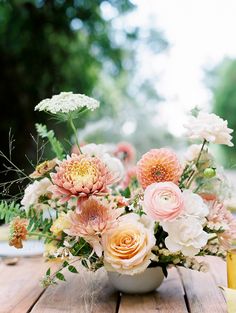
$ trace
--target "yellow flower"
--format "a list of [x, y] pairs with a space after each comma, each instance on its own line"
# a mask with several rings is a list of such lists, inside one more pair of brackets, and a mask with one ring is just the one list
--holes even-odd
[[63, 212], [62, 211], [59, 215], [59, 216], [53, 223], [50, 229], [50, 230], [55, 236], [59, 236], [63, 230], [68, 229], [70, 226], [70, 221], [67, 214]]
[[44, 245], [44, 257], [52, 256], [57, 250], [58, 249], [55, 241], [51, 241], [53, 242], [47, 243]]

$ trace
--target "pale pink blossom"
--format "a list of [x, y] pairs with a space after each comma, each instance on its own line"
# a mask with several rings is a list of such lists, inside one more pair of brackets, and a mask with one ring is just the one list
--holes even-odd
[[220, 242], [222, 246], [226, 249], [230, 248], [231, 245], [233, 240], [236, 240], [236, 220], [229, 210], [221, 203], [216, 201], [209, 201], [208, 204], [210, 212], [207, 218], [208, 219], [208, 223], [210, 223], [211, 228], [215, 226], [217, 229], [221, 228], [225, 231], [218, 233], [218, 237]]
[[156, 221], [163, 221], [172, 220], [180, 216], [184, 209], [184, 203], [182, 193], [179, 187], [175, 184], [171, 182], [162, 182], [158, 183], [154, 183], [150, 185], [145, 189], [144, 196], [144, 200], [143, 204], [145, 212]]
[[83, 201], [80, 205], [80, 210], [76, 210], [75, 212], [71, 212], [69, 216], [70, 227], [63, 231], [71, 236], [77, 236], [82, 237], [93, 246], [94, 249], [98, 256], [102, 256], [102, 247], [100, 243], [100, 238], [102, 234], [108, 231], [113, 228], [117, 225], [117, 218], [123, 213], [123, 209], [118, 208], [114, 208], [111, 203], [110, 203], [104, 199], [102, 200], [92, 196], [87, 200]]

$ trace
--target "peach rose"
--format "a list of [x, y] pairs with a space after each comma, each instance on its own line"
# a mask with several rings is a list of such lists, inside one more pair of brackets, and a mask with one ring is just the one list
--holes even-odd
[[154, 235], [154, 230], [153, 232], [154, 225], [146, 216], [140, 217], [136, 214], [132, 213], [119, 218], [119, 225], [102, 236], [102, 243], [104, 251], [104, 262], [105, 268], [109, 271], [115, 271], [124, 274], [133, 275], [142, 272], [147, 268], [151, 261], [152, 256], [153, 256], [151, 251], [154, 246], [156, 241]]
[[177, 185], [171, 182], [162, 182], [158, 183], [153, 183], [147, 187], [144, 193], [144, 200], [143, 207], [144, 205], [144, 210], [148, 216], [152, 217], [156, 221], [163, 221], [172, 220], [179, 216], [182, 212], [184, 208], [184, 203], [181, 191]]

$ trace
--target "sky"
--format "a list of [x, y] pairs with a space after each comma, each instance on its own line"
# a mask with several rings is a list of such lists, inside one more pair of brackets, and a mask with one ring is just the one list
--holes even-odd
[[132, 13], [132, 18], [129, 18], [131, 25], [136, 24], [144, 28], [150, 25], [158, 30], [162, 30], [171, 47], [165, 54], [152, 57], [151, 61], [147, 51], [141, 51], [139, 57], [140, 67], [142, 74], [150, 77], [150, 74], [156, 81], [156, 88], [165, 98], [165, 102], [159, 106], [158, 118], [166, 121], [169, 131], [176, 136], [181, 136], [184, 131], [182, 124], [185, 122], [187, 115], [191, 109], [197, 106], [207, 111], [211, 111], [211, 94], [204, 83], [204, 69], [213, 67], [226, 57], [236, 58], [236, 44], [235, 40], [236, 22], [236, 0], [132, 0], [137, 6], [137, 10]]

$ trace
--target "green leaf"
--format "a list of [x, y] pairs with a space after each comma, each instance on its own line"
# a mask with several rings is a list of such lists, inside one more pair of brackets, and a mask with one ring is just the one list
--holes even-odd
[[162, 266], [162, 270], [165, 277], [167, 278], [168, 274], [167, 268], [164, 266]]
[[64, 276], [61, 272], [57, 272], [56, 274], [56, 278], [62, 281], [66, 281], [65, 277]]
[[62, 265], [64, 267], [66, 267], [70, 264], [66, 261], [64, 261]]
[[78, 273], [77, 269], [75, 267], [71, 265], [69, 265], [68, 268], [69, 271], [73, 273]]
[[50, 276], [51, 273], [51, 269], [49, 268], [46, 273], [46, 276]]
[[39, 124], [35, 124], [37, 133], [38, 133], [41, 138], [47, 138], [49, 141], [51, 145], [52, 150], [56, 155], [58, 159], [63, 159], [64, 155], [64, 150], [62, 144], [56, 139], [55, 134], [53, 130], [48, 131], [46, 125]]
[[126, 188], [126, 189], [120, 192], [122, 196], [126, 197], [124, 198], [129, 198], [131, 196], [131, 192], [129, 187]]

